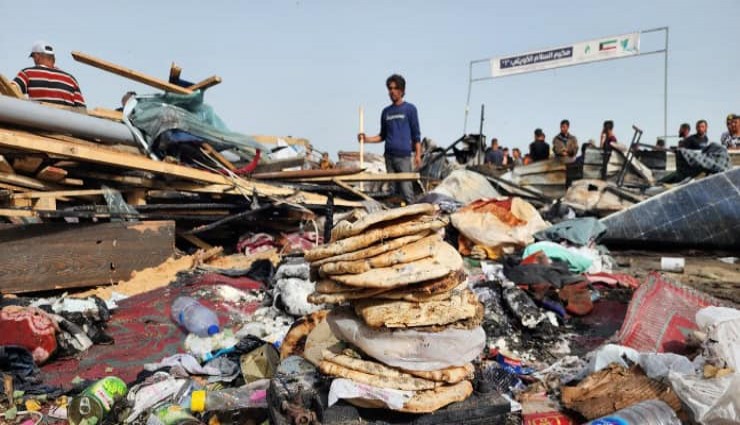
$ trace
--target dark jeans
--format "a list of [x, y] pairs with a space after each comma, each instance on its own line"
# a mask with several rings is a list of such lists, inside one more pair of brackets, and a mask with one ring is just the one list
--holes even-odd
[[[412, 166], [411, 157], [398, 157], [385, 155], [386, 169], [388, 173], [393, 173], [412, 172]], [[394, 193], [403, 197], [407, 204], [411, 204], [414, 199], [414, 194], [412, 184], [410, 181], [394, 182]]]

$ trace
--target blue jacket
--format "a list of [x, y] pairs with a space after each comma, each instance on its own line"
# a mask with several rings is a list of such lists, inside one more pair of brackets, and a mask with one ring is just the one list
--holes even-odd
[[413, 104], [405, 102], [400, 105], [391, 105], [383, 109], [381, 116], [381, 127], [380, 136], [385, 142], [385, 156], [406, 157], [411, 155], [414, 143], [419, 143], [421, 139], [417, 110]]

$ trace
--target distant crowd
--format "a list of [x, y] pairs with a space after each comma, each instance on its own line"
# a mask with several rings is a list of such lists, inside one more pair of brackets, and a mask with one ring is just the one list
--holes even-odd
[[[498, 139], [492, 137], [490, 146], [485, 153], [485, 163], [501, 167], [510, 168], [547, 160], [552, 156], [568, 164], [583, 164], [586, 150], [590, 147], [597, 147], [594, 141], [590, 140], [579, 147], [579, 143], [575, 135], [570, 133], [570, 121], [564, 118], [560, 123], [560, 131], [552, 140], [552, 146], [547, 143], [545, 134], [541, 128], [534, 129], [534, 139], [529, 145], [529, 152], [523, 155], [519, 148], [514, 148], [510, 151], [508, 147], [502, 147]], [[703, 149], [709, 145], [707, 135], [708, 123], [702, 119], [696, 122], [694, 134], [690, 134], [691, 128], [688, 123], [681, 124], [678, 135], [679, 139], [678, 148], [697, 150]], [[720, 144], [728, 149], [740, 149], [740, 114], [729, 114], [726, 121], [727, 131], [722, 134]], [[610, 119], [603, 123], [599, 146], [604, 152], [604, 164], [608, 163], [611, 152], [618, 142], [614, 132], [614, 123]], [[659, 139], [652, 149], [658, 151], [668, 150], [664, 139]]]

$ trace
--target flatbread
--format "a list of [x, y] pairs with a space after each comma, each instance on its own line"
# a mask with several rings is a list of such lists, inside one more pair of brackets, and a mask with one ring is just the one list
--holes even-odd
[[347, 344], [338, 339], [332, 330], [327, 320], [321, 320], [308, 334], [305, 340], [303, 352], [303, 357], [317, 367], [323, 359], [323, 351], [328, 350], [336, 350], [341, 351]]
[[449, 300], [418, 303], [403, 301], [390, 301], [373, 299], [359, 300], [354, 303], [355, 312], [368, 326], [375, 327], [400, 328], [422, 326], [443, 325], [468, 319], [476, 316], [480, 305], [475, 294], [468, 290], [453, 294]]
[[362, 288], [355, 287], [344, 285], [340, 283], [334, 281], [328, 278], [324, 278], [319, 280], [316, 284], [316, 292], [327, 294], [340, 293], [362, 290]]
[[320, 272], [327, 275], [344, 274], [357, 274], [365, 272], [375, 268], [389, 267], [398, 264], [407, 263], [429, 257], [433, 256], [439, 248], [439, 244], [444, 243], [439, 234], [433, 234], [424, 238], [380, 255], [363, 260], [331, 262], [324, 264], [319, 268]]
[[452, 295], [452, 291], [435, 294], [410, 293], [406, 293], [394, 291], [390, 291], [388, 292], [383, 292], [373, 296], [371, 298], [387, 300], [399, 300], [418, 303], [427, 302], [448, 300]]
[[[413, 397], [404, 404], [404, 406], [396, 411], [410, 413], [431, 413], [455, 402], [460, 402], [466, 400], [473, 392], [473, 387], [470, 381], [462, 381], [454, 385], [440, 387], [432, 390], [417, 391]], [[349, 403], [358, 407], [365, 408], [373, 408], [390, 409], [387, 405], [380, 400], [370, 399], [361, 399], [344, 399]]]
[[426, 379], [451, 384], [455, 384], [464, 380], [473, 379], [475, 371], [473, 364], [469, 363], [463, 366], [455, 366], [439, 370], [431, 371], [414, 371], [402, 370], [405, 372], [412, 375]]
[[379, 243], [357, 251], [325, 258], [310, 263], [312, 267], [318, 267], [329, 262], [346, 261], [351, 261], [374, 257], [378, 255], [398, 248], [423, 238], [433, 233], [429, 231], [425, 231], [418, 233], [405, 236], [389, 240], [382, 240]]
[[390, 288], [444, 277], [452, 272], [462, 268], [462, 259], [457, 250], [447, 243], [442, 242], [437, 245], [438, 249], [433, 257], [388, 267], [373, 269], [364, 273], [356, 274], [333, 275], [332, 279], [340, 283], [351, 286], [368, 287], [381, 287]]
[[[461, 285], [466, 283], [466, 273], [462, 270], [457, 270], [441, 278], [426, 281], [416, 284], [403, 286], [383, 293], [385, 299], [403, 299], [403, 296], [411, 294], [420, 297], [447, 293]], [[345, 284], [343, 287], [347, 287]]]
[[429, 230], [437, 230], [446, 226], [449, 222], [448, 218], [423, 216], [421, 218], [398, 224], [371, 230], [359, 235], [336, 241], [330, 244], [318, 247], [310, 250], [305, 253], [305, 260], [312, 262], [328, 257], [356, 251], [367, 247], [381, 240], [393, 238], [417, 233]]
[[319, 370], [323, 373], [327, 375], [345, 378], [365, 384], [383, 388], [389, 388], [412, 391], [433, 389], [442, 386], [442, 383], [428, 380], [408, 374], [404, 374], [401, 376], [381, 376], [355, 370], [338, 364], [328, 360], [323, 360], [319, 365]]
[[292, 355], [297, 355], [302, 356], [307, 336], [319, 323], [325, 320], [329, 310], [320, 310], [320, 311], [307, 315], [296, 320], [290, 328], [282, 342], [280, 349], [280, 356], [282, 360]]
[[354, 300], [365, 299], [374, 297], [389, 290], [385, 288], [369, 288], [367, 289], [360, 289], [360, 290], [327, 294], [315, 292], [308, 295], [307, 299], [310, 303], [318, 305], [325, 304], [342, 304]]
[[396, 208], [388, 210], [383, 210], [373, 213], [364, 216], [352, 223], [345, 220], [336, 224], [331, 233], [331, 242], [335, 241], [359, 234], [368, 228], [379, 223], [395, 220], [399, 218], [424, 214], [432, 214], [436, 211], [434, 205], [430, 204], [415, 204], [404, 207]]

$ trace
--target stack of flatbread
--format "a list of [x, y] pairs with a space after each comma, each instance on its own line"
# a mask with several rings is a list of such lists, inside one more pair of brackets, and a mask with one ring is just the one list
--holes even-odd
[[[484, 309], [475, 295], [468, 289], [462, 259], [456, 249], [443, 241], [442, 233], [449, 220], [437, 215], [432, 204], [418, 204], [369, 214], [353, 222], [342, 221], [333, 229], [330, 243], [308, 251], [305, 257], [319, 277], [315, 291], [307, 298], [314, 304], [350, 304], [356, 315], [368, 326], [378, 329], [413, 329], [425, 332], [436, 332], [452, 327], [471, 329], [480, 325]], [[473, 392], [470, 380], [473, 369], [470, 363], [436, 371], [408, 371], [391, 367], [360, 353], [357, 358], [325, 351], [319, 367], [324, 374], [348, 379], [366, 385], [414, 392], [414, 396], [398, 410], [410, 412], [431, 412], [450, 403], [466, 399]], [[355, 404], [370, 408], [374, 403], [364, 399], [347, 399]]]

